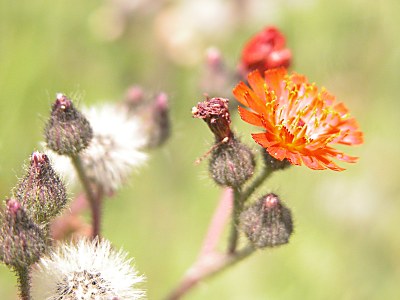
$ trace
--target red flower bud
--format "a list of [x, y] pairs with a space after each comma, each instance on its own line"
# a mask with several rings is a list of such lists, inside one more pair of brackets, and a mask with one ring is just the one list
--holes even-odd
[[254, 36], [243, 48], [240, 68], [240, 72], [244, 76], [251, 71], [258, 69], [262, 73], [268, 69], [280, 67], [289, 67], [292, 55], [290, 50], [285, 47], [285, 38], [281, 32], [275, 27], [266, 27], [264, 30]]

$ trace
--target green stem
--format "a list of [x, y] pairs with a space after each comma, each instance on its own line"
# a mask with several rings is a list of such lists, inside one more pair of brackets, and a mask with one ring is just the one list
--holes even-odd
[[29, 300], [31, 299], [30, 294], [30, 284], [31, 282], [30, 271], [29, 267], [23, 267], [21, 268], [15, 269], [18, 277], [18, 286], [20, 298], [22, 300]]
[[91, 209], [92, 219], [92, 225], [93, 229], [92, 236], [94, 238], [100, 235], [101, 208], [101, 192], [96, 195], [84, 170], [82, 162], [79, 155], [71, 155], [71, 159], [76, 171], [85, 191], [86, 197], [89, 203]]
[[243, 207], [243, 199], [239, 190], [240, 189], [234, 188], [234, 196], [233, 207], [232, 216], [231, 231], [229, 241], [228, 249], [228, 253], [231, 254], [235, 253], [237, 246], [239, 234], [238, 230], [239, 218], [241, 212]]
[[177, 300], [184, 296], [185, 294], [201, 281], [202, 281], [218, 273], [219, 273], [247, 257], [256, 250], [251, 246], [245, 248], [232, 254], [214, 254], [213, 256], [210, 254], [199, 259], [188, 271], [181, 282], [178, 286], [165, 300]]

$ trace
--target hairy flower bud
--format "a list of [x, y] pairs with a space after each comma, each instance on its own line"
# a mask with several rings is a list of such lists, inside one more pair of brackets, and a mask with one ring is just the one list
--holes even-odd
[[241, 228], [249, 239], [257, 248], [272, 247], [288, 243], [291, 234], [293, 230], [293, 224], [290, 210], [285, 206], [281, 202], [277, 195], [271, 193], [261, 198], [242, 212], [240, 216], [240, 224]]
[[192, 113], [193, 117], [203, 119], [207, 124], [215, 136], [216, 140], [219, 142], [227, 138], [233, 138], [233, 133], [231, 132], [230, 125], [231, 121], [228, 106], [229, 100], [224, 98], [207, 98], [206, 100], [197, 104], [197, 106], [192, 108]]
[[238, 187], [242, 186], [254, 173], [255, 162], [253, 154], [250, 149], [235, 138], [231, 138], [226, 142], [218, 143], [212, 152], [209, 164], [209, 170], [212, 177], [216, 183], [223, 186]]
[[6, 203], [6, 207], [1, 216], [0, 243], [0, 260], [4, 262], [7, 266], [12, 267], [16, 269], [20, 269], [28, 267], [39, 260], [40, 256], [46, 250], [46, 234], [27, 214], [21, 203], [14, 199], [9, 199]]
[[45, 127], [45, 137], [48, 147], [59, 154], [66, 155], [73, 155], [78, 153], [89, 145], [93, 135], [91, 126], [87, 120], [73, 105], [72, 101], [64, 95], [59, 93], [55, 102], [52, 106], [52, 110], [50, 118]]
[[234, 74], [229, 70], [224, 62], [224, 59], [219, 49], [211, 47], [206, 50], [206, 59], [204, 69], [201, 78], [200, 86], [201, 90], [212, 96], [217, 95], [230, 95], [232, 87], [233, 82], [237, 80], [234, 78]]
[[129, 87], [125, 94], [124, 100], [129, 109], [135, 109], [141, 105], [143, 105], [144, 100], [145, 100], [143, 88], [137, 85], [133, 86]]
[[27, 212], [32, 219], [39, 224], [49, 222], [51, 218], [55, 217], [63, 209], [67, 202], [67, 196], [65, 186], [53, 169], [47, 156], [47, 155], [38, 152], [34, 152], [31, 156], [30, 160], [30, 164], [28, 168], [27, 173], [19, 182], [15, 188], [14, 192], [15, 196], [27, 210]]
[[167, 94], [163, 93], [159, 93], [155, 98], [154, 102], [151, 108], [151, 119], [149, 131], [148, 147], [153, 148], [158, 147], [165, 143], [168, 138], [169, 138], [170, 134], [170, 129], [171, 125], [170, 124], [169, 113], [168, 98]]

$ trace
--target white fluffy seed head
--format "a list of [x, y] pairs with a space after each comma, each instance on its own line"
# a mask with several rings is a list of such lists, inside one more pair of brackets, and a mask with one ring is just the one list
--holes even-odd
[[144, 281], [144, 277], [138, 275], [137, 271], [131, 266], [132, 259], [127, 259], [127, 253], [121, 250], [116, 252], [107, 240], [100, 241], [96, 239], [92, 241], [81, 239], [75, 244], [61, 244], [52, 252], [47, 256], [41, 259], [38, 266], [37, 271], [34, 275], [34, 285], [35, 299], [60, 300], [71, 300], [75, 299], [94, 300], [128, 300], [145, 299], [145, 292], [135, 286]]
[[[147, 154], [141, 151], [147, 145], [147, 137], [142, 124], [139, 118], [131, 116], [123, 109], [111, 104], [106, 104], [100, 107], [93, 107], [81, 110], [88, 120], [93, 130], [93, 138], [88, 148], [83, 151], [80, 155], [87, 173], [91, 180], [102, 187], [105, 193], [109, 194], [117, 190], [134, 169], [142, 165], [147, 159]], [[69, 183], [76, 181], [76, 176], [74, 171], [68, 158], [59, 156], [54, 153], [45, 152], [48, 153], [54, 164], [54, 168], [66, 177]]]

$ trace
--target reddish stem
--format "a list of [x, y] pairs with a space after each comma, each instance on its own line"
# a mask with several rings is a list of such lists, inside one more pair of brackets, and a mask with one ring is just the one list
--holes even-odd
[[191, 267], [185, 275], [183, 279], [176, 289], [165, 299], [168, 300], [177, 300], [184, 296], [186, 293], [201, 281], [205, 279], [222, 271], [228, 267], [236, 263], [245, 258], [254, 252], [254, 247], [247, 247], [233, 254], [209, 253], [209, 254], [198, 259], [196, 263]]
[[215, 211], [207, 231], [207, 233], [204, 239], [201, 251], [200, 250], [199, 258], [208, 254], [214, 251], [219, 241], [224, 229], [224, 227], [232, 211], [233, 199], [233, 192], [231, 188], [226, 188], [223, 192], [218, 205]]
[[93, 228], [92, 237], [94, 238], [100, 235], [101, 211], [101, 205], [103, 194], [102, 190], [99, 186], [96, 192], [90, 181], [86, 175], [82, 162], [79, 155], [72, 155], [71, 158], [77, 172], [79, 178], [82, 184], [85, 191], [86, 197], [89, 203], [91, 209], [92, 217], [92, 224]]
[[166, 299], [169, 300], [176, 300], [180, 298], [201, 281], [223, 270], [251, 254], [255, 250], [251, 247], [249, 247], [237, 252], [224, 254], [216, 252], [216, 248], [228, 219], [231, 214], [232, 210], [234, 193], [232, 189], [228, 188], [224, 190], [219, 203], [215, 211], [211, 221], [200, 252], [196, 261], [187, 272], [178, 286]]

